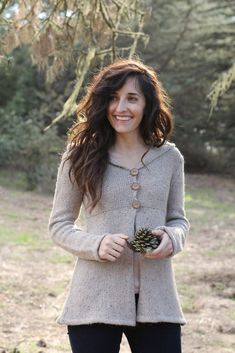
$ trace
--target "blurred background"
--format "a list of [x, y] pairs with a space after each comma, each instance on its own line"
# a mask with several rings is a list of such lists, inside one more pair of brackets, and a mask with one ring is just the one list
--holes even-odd
[[[101, 67], [120, 57], [138, 57], [156, 70], [165, 89], [170, 96], [175, 120], [175, 131], [172, 138], [185, 157], [186, 181], [186, 210], [191, 223], [191, 234], [186, 252], [179, 255], [174, 261], [181, 300], [189, 323], [183, 331], [183, 342], [186, 353], [218, 353], [233, 352], [235, 348], [235, 281], [234, 277], [235, 169], [235, 0], [80, 0], [0, 0], [0, 204], [1, 285], [0, 302], [2, 315], [1, 329], [3, 336], [0, 346], [0, 353], [69, 352], [65, 330], [53, 323], [63, 304], [65, 288], [68, 284], [74, 262], [73, 258], [54, 246], [47, 237], [47, 222], [50, 212], [60, 154], [65, 148], [68, 129], [75, 120], [76, 104], [84, 93], [90, 78]], [[125, 338], [122, 343], [121, 352], [130, 352]]]
[[[90, 75], [103, 65], [112, 61], [117, 57], [126, 57], [136, 54], [145, 62], [156, 69], [165, 88], [171, 97], [176, 127], [173, 139], [184, 154], [186, 161], [186, 171], [193, 172], [235, 174], [235, 109], [234, 88], [235, 66], [234, 62], [235, 52], [234, 38], [235, 34], [235, 1], [224, 0], [192, 1], [186, 0], [146, 1], [100, 1], [96, 0], [78, 2], [61, 0], [45, 1], [5, 1], [1, 5], [0, 110], [0, 169], [14, 171], [28, 189], [39, 188], [46, 191], [53, 189], [58, 160], [54, 156], [63, 149], [68, 128], [75, 119], [74, 108], [76, 102], [83, 93]], [[56, 117], [59, 122], [45, 132], [44, 130]]]

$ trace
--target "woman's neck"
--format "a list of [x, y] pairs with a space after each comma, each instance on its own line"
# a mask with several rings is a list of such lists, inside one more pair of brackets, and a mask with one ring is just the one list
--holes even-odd
[[111, 147], [112, 152], [120, 154], [125, 154], [129, 155], [134, 153], [134, 154], [143, 152], [144, 153], [147, 149], [147, 147], [144, 142], [142, 138], [138, 135], [131, 136], [123, 135], [118, 135], [117, 133], [115, 142], [112, 148]]
[[129, 169], [136, 168], [140, 165], [142, 156], [143, 156], [148, 149], [148, 147], [141, 138], [131, 138], [131, 139], [121, 136], [117, 136], [116, 140], [109, 152], [113, 161], [119, 165], [120, 165]]

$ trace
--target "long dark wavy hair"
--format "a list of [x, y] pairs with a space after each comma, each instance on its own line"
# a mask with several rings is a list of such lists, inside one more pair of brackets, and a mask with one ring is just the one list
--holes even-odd
[[69, 174], [73, 173], [74, 178], [78, 185], [80, 191], [88, 196], [90, 200], [92, 210], [101, 198], [103, 177], [106, 169], [109, 158], [108, 152], [110, 148], [115, 142], [115, 131], [107, 119], [107, 108], [111, 98], [115, 92], [121, 88], [129, 77], [135, 77], [145, 98], [145, 105], [144, 114], [140, 126], [140, 133], [145, 144], [150, 148], [154, 146], [160, 147], [170, 135], [173, 129], [173, 121], [169, 103], [169, 99], [166, 93], [163, 89], [155, 71], [138, 60], [120, 59], [103, 69], [93, 77], [86, 94], [80, 102], [77, 108], [78, 121], [72, 127], [69, 131], [69, 140], [70, 144], [68, 158], [71, 163]]

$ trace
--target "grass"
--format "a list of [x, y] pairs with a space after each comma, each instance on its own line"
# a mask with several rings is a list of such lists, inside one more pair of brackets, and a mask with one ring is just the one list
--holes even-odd
[[12, 228], [8, 226], [6, 226], [0, 225], [0, 243], [2, 244], [6, 243], [11, 244], [28, 246], [26, 245], [35, 245], [37, 241], [36, 236], [30, 232], [26, 231], [17, 231], [17, 229]]
[[50, 239], [42, 239], [42, 236], [38, 233], [34, 231], [26, 230], [17, 230], [17, 228], [1, 225], [0, 226], [0, 245], [2, 246], [8, 244], [6, 245], [10, 245], [23, 246], [29, 248], [32, 250], [45, 250], [51, 247], [51, 243]]
[[231, 310], [228, 314], [228, 318], [232, 320], [234, 323], [235, 321], [235, 312], [231, 312]]
[[197, 190], [195, 191], [187, 192], [185, 197], [185, 201], [186, 209], [192, 210], [194, 209], [199, 210], [200, 218], [201, 216], [201, 212], [205, 211], [206, 210], [210, 210], [213, 214], [218, 213], [218, 214], [221, 218], [225, 218], [232, 219], [235, 217], [235, 209], [232, 203], [226, 202], [219, 200], [213, 192], [213, 190]]
[[185, 283], [178, 283], [178, 287], [179, 293], [181, 297], [182, 307], [184, 312], [195, 312], [195, 304], [196, 294], [192, 286]]
[[189, 220], [190, 220], [194, 230], [199, 231], [210, 224], [214, 224], [216, 219], [217, 224], [221, 224], [235, 219], [235, 209], [234, 205], [230, 202], [221, 201], [213, 192], [213, 190], [204, 190], [200, 189], [198, 190], [194, 190], [186, 193], [185, 198], [185, 206]]
[[[62, 331], [52, 328], [51, 320], [47, 328], [43, 327], [44, 316], [53, 321], [61, 307], [63, 300], [62, 294], [69, 285], [69, 276], [75, 260], [73, 256], [56, 247], [46, 235], [46, 227], [51, 204], [51, 197], [44, 196], [38, 193], [28, 192], [13, 188], [9, 189], [5, 188], [1, 213], [0, 232], [0, 245], [9, 245], [4, 253], [6, 262], [16, 269], [16, 276], [8, 276], [8, 267], [5, 268], [2, 295], [6, 298], [11, 298], [11, 304], [16, 305], [18, 310], [9, 311], [7, 299], [0, 304], [1, 310], [6, 313], [11, 312], [8, 319], [14, 329], [15, 316], [19, 321], [34, 310], [36, 319], [32, 318], [27, 336], [18, 331], [7, 334], [6, 341], [11, 347], [17, 347], [21, 353], [33, 352], [37, 353], [49, 351], [53, 353], [66, 352], [68, 348], [67, 342], [62, 346], [67, 337], [61, 335]], [[230, 265], [235, 248], [232, 239], [232, 235], [234, 224], [231, 220], [235, 217], [235, 210], [226, 188], [224, 195], [218, 185], [216, 190], [204, 188], [208, 183], [196, 189], [190, 184], [191, 188], [186, 194], [186, 205], [187, 215], [191, 224], [191, 233], [188, 239], [188, 249], [174, 257], [174, 265], [176, 269], [177, 285], [183, 310], [189, 323], [189, 331], [193, 332], [193, 338], [189, 338], [190, 335], [185, 335], [186, 344], [192, 348], [192, 340], [201, 346], [203, 353], [207, 351], [203, 344], [207, 345], [209, 352], [232, 352], [232, 346], [231, 342], [226, 343], [226, 337], [232, 337], [226, 333], [212, 332], [211, 336], [207, 334], [206, 324], [200, 326], [198, 322], [201, 314], [207, 320], [214, 320], [217, 326], [217, 320], [230, 328], [235, 318], [233, 311], [234, 305], [234, 297], [228, 297], [226, 284], [231, 272]], [[37, 346], [38, 339], [44, 339], [49, 346], [45, 348]], [[223, 280], [217, 279], [217, 271]], [[51, 331], [49, 342], [49, 334], [48, 327]], [[226, 278], [226, 268], [229, 274]], [[194, 255], [194, 261], [190, 262]], [[0, 174], [0, 185], [2, 180]], [[212, 270], [215, 265], [214, 273]]]
[[207, 343], [212, 347], [216, 347], [226, 348], [230, 349], [228, 350], [228, 352], [232, 352], [232, 350], [230, 350], [231, 349], [231, 345], [230, 342], [227, 342], [221, 339], [222, 340], [217, 339], [219, 340], [215, 340], [212, 342]]
[[72, 256], [68, 255], [64, 254], [66, 255], [61, 255], [57, 253], [55, 254], [54, 255], [50, 257], [49, 261], [54, 264], [61, 263], [69, 263], [69, 264], [73, 262], [73, 260]]

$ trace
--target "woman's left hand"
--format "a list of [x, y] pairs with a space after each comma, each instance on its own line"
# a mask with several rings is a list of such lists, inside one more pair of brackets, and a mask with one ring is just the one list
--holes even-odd
[[153, 230], [152, 233], [156, 235], [160, 235], [161, 237], [161, 242], [157, 249], [154, 250], [150, 252], [144, 254], [144, 257], [151, 259], [162, 259], [170, 256], [173, 252], [173, 247], [172, 242], [168, 234], [162, 230], [158, 229], [160, 230]]

